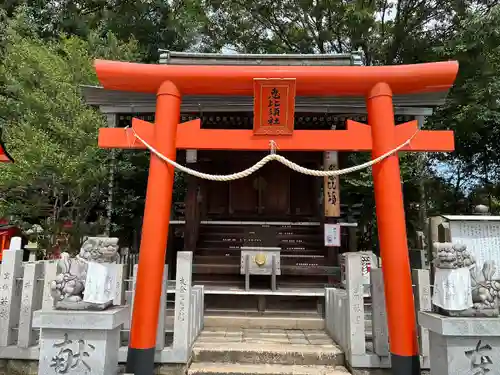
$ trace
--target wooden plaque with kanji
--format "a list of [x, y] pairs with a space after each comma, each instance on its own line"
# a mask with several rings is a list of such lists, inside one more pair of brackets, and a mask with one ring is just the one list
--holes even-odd
[[254, 123], [253, 127], [255, 135], [292, 135], [294, 126], [295, 97], [296, 93], [296, 79], [254, 79]]

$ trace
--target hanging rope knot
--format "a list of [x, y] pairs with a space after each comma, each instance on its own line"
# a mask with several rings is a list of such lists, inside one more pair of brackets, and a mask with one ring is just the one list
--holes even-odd
[[270, 140], [270, 151], [271, 155], [275, 155], [278, 148], [277, 144], [274, 140]]

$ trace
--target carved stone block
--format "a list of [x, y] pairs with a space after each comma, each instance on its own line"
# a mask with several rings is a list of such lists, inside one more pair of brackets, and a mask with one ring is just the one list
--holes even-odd
[[57, 374], [80, 375], [103, 375], [116, 374], [118, 369], [118, 354], [120, 343], [120, 327], [129, 317], [129, 306], [121, 306], [102, 311], [75, 311], [53, 310], [47, 311], [41, 310], [34, 312], [34, 326], [41, 329], [39, 367], [38, 375]]
[[462, 317], [448, 317], [428, 312], [419, 312], [418, 316], [419, 324], [429, 330], [430, 350], [430, 366], [431, 374], [447, 375], [464, 374], [477, 374], [500, 375], [500, 319], [496, 318]]

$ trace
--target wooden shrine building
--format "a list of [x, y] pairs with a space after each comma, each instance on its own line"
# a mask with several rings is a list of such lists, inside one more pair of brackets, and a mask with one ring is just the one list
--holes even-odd
[[[184, 250], [194, 251], [194, 283], [205, 285], [208, 305], [217, 308], [251, 308], [255, 306], [262, 310], [266, 300], [268, 309], [315, 307], [316, 300], [324, 295], [324, 284], [339, 282], [338, 254], [347, 251], [356, 251], [358, 207], [341, 204], [339, 179], [311, 177], [294, 171], [274, 161], [249, 177], [229, 182], [212, 182], [188, 176], [185, 202], [176, 202], [172, 215], [168, 255], [173, 255], [174, 233], [184, 235]], [[181, 123], [201, 118], [201, 129], [253, 130], [254, 98], [250, 96], [223, 96], [183, 95], [181, 109]], [[345, 96], [317, 97], [296, 96], [294, 100], [293, 130], [345, 130], [347, 119], [367, 123], [366, 98]], [[164, 51], [159, 64], [182, 65], [216, 65], [223, 69], [225, 65], [327, 66], [362, 65], [362, 56], [356, 53], [337, 55], [232, 55], [183, 53]], [[100, 87], [83, 87], [86, 103], [98, 107], [108, 117], [109, 127], [130, 127], [133, 116], [153, 122], [156, 104], [156, 94], [108, 90]], [[213, 174], [229, 174], [245, 170], [270, 152], [268, 151], [178, 150], [177, 161], [195, 170]], [[416, 119], [421, 126], [426, 116], [431, 115], [433, 107], [443, 104], [447, 91], [393, 96], [396, 125]], [[277, 152], [300, 165], [312, 169], [334, 169], [343, 167], [335, 149], [329, 152], [281, 151], [277, 140]], [[254, 248], [271, 249], [265, 262], [270, 262], [272, 254], [279, 254], [274, 260], [277, 273], [275, 286], [267, 275], [252, 274], [248, 286], [245, 274], [245, 258], [241, 252]], [[340, 223], [340, 246], [333, 247], [325, 246], [324, 223]], [[226, 295], [240, 295], [239, 300]]]

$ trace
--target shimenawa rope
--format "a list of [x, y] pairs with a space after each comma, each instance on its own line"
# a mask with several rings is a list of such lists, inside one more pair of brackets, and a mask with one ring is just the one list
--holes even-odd
[[368, 162], [348, 168], [337, 170], [314, 170], [303, 167], [291, 161], [280, 155], [276, 154], [277, 143], [271, 139], [270, 144], [271, 153], [252, 166], [240, 172], [227, 175], [213, 175], [197, 171], [179, 164], [163, 155], [147, 142], [131, 128], [134, 135], [141, 142], [153, 153], [159, 158], [183, 172], [202, 179], [221, 182], [234, 180], [247, 177], [261, 168], [269, 162], [274, 160], [283, 164], [294, 171], [304, 174], [317, 177], [325, 177], [336, 176], [350, 173], [364, 169], [372, 166], [397, 152], [406, 146], [409, 145], [418, 132], [418, 130], [406, 141], [397, 147], [378, 157]]

